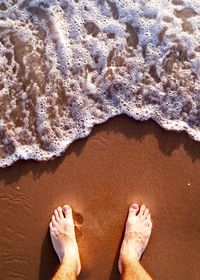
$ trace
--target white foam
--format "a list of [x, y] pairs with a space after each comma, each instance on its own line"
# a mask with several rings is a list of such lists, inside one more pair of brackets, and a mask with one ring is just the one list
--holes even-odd
[[1, 115], [0, 126], [0, 167], [5, 167], [20, 159], [47, 160], [55, 156], [59, 156], [75, 139], [87, 136], [90, 132], [94, 124], [104, 122], [111, 117], [124, 113], [138, 120], [146, 120], [151, 118], [166, 129], [180, 131], [185, 130], [195, 141], [200, 141], [200, 12], [200, 4], [198, 0], [192, 1], [184, 0], [178, 5], [177, 1], [161, 0], [122, 0], [89, 1], [56, 0], [18, 1], [14, 4], [10, 1], [1, 0], [0, 23], [0, 108]]

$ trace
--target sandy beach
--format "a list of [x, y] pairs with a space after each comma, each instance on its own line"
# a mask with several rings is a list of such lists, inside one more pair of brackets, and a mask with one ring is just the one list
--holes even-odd
[[200, 145], [184, 133], [178, 133], [165, 131], [153, 122], [137, 122], [125, 116], [120, 116], [95, 127], [91, 135], [87, 138], [76, 141], [70, 146], [63, 156], [52, 161], [46, 162], [21, 161], [8, 168], [0, 170], [0, 269], [1, 279], [13, 279], [46, 280], [50, 278], [58, 265], [58, 260], [52, 248], [49, 236], [48, 225], [54, 208], [69, 203], [73, 208], [82, 263], [82, 271], [79, 279], [91, 279], [100, 280], [105, 279], [116, 280], [120, 278], [117, 268], [118, 255], [128, 208], [132, 202], [143, 203], [149, 208], [152, 214], [153, 230], [149, 245], [142, 259], [142, 263], [154, 279], [198, 280], [200, 273], [200, 245], [199, 241], [200, 201]]
[[[199, 280], [200, 270], [200, 142], [196, 142], [185, 132], [173, 132], [166, 129], [185, 130], [196, 139], [200, 140], [200, 101], [199, 97], [200, 79], [200, 38], [199, 34], [200, 8], [198, 1], [127, 1], [97, 1], [88, 5], [87, 1], [5, 1], [0, 6], [0, 46], [1, 50], [0, 105], [1, 116], [0, 123], [0, 165], [10, 164], [19, 158], [32, 158], [47, 159], [63, 151], [67, 144], [88, 134], [92, 125], [110, 119], [105, 123], [95, 126], [88, 137], [74, 141], [61, 157], [46, 162], [28, 161], [19, 161], [9, 167], [0, 170], [0, 280], [50, 280], [59, 264], [51, 243], [48, 226], [54, 209], [67, 203], [72, 207], [82, 265], [80, 280], [120, 280], [117, 264], [128, 210], [131, 203], [145, 204], [152, 214], [153, 228], [151, 239], [141, 261], [154, 280]], [[112, 118], [123, 113], [140, 120], [155, 119], [166, 131], [152, 120], [140, 122], [123, 115]]]

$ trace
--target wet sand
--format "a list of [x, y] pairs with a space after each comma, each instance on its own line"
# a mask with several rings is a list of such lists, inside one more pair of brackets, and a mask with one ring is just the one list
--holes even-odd
[[142, 259], [142, 263], [155, 279], [198, 280], [200, 273], [200, 244], [199, 240], [200, 224], [200, 143], [196, 143], [184, 133], [167, 132], [151, 121], [145, 122], [137, 122], [124, 116], [120, 116], [95, 127], [92, 133], [88, 138], [79, 140], [72, 144], [63, 156], [52, 161], [41, 163], [30, 161], [22, 161], [6, 169], [0, 169], [0, 279], [13, 280], [11, 279], [48, 280], [55, 271], [58, 261], [50, 242], [48, 224], [54, 208], [67, 202], [74, 208], [74, 218], [77, 224], [77, 233], [83, 268], [79, 279], [98, 280], [106, 279], [113, 280], [119, 279], [117, 268], [118, 253], [128, 208], [132, 201], [139, 203], [145, 203], [152, 213], [153, 225], [153, 233], [148, 247]]

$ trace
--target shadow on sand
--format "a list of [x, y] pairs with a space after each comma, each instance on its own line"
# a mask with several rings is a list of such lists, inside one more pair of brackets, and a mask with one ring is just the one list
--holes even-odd
[[[159, 148], [165, 155], [170, 156], [174, 150], [176, 150], [182, 146], [193, 161], [200, 160], [200, 155], [199, 142], [195, 142], [186, 132], [181, 132], [169, 131], [165, 130], [157, 125], [154, 121], [150, 120], [143, 122], [134, 120], [125, 115], [121, 115], [113, 118], [102, 124], [96, 125], [93, 129], [90, 135], [93, 136], [100, 132], [105, 131], [109, 134], [112, 133], [120, 133], [125, 135], [128, 139], [133, 138], [142, 142], [146, 135], [154, 135], [158, 142]], [[49, 161], [45, 162], [39, 162], [32, 160], [27, 161], [23, 160], [19, 161], [13, 165], [4, 169], [0, 169], [0, 181], [3, 181], [5, 185], [9, 185], [18, 181], [19, 178], [31, 172], [34, 179], [40, 178], [43, 173], [49, 173], [53, 174], [62, 162], [69, 154], [74, 153], [78, 156], [81, 152], [87, 142], [89, 137], [85, 137], [87, 138], [77, 140], [71, 144], [65, 152], [59, 157]]]

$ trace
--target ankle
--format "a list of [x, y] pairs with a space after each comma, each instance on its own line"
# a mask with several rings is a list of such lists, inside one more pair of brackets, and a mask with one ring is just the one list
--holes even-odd
[[61, 265], [65, 266], [68, 273], [69, 272], [70, 274], [74, 274], [77, 275], [78, 268], [78, 264], [76, 260], [76, 259], [71, 258], [71, 257], [66, 254], [65, 254], [62, 259], [61, 261]]
[[135, 271], [140, 263], [139, 264], [139, 260], [134, 260], [136, 259], [132, 260], [131, 260], [124, 262], [121, 263], [122, 273], [122, 274], [127, 273], [129, 273]]

